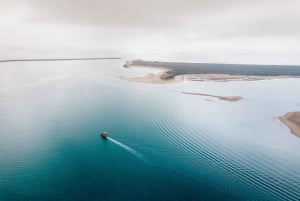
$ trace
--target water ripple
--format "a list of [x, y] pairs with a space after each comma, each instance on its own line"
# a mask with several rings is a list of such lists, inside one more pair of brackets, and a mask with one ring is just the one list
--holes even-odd
[[[155, 130], [156, 133], [165, 137], [179, 149], [182, 153], [183, 158], [194, 160], [194, 165], [207, 166], [207, 168], [211, 168], [216, 167], [223, 172], [227, 172], [233, 177], [248, 185], [257, 189], [266, 194], [271, 193], [279, 199], [284, 200], [299, 200], [299, 187], [300, 175], [298, 170], [288, 168], [284, 162], [267, 157], [258, 150], [248, 150], [245, 148], [239, 150], [240, 146], [236, 140], [232, 140], [229, 144], [227, 138], [216, 131], [206, 127], [203, 125], [194, 125], [186, 121], [183, 116], [180, 117], [173, 115], [171, 111], [163, 113], [156, 112], [148, 108], [147, 113], [141, 112], [139, 116], [146, 126]], [[276, 162], [276, 166], [272, 165]]]

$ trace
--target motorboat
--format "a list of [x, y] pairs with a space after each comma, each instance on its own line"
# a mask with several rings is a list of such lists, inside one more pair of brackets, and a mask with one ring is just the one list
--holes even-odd
[[102, 133], [101, 131], [101, 135], [100, 133], [101, 137], [103, 137], [105, 139], [107, 139], [108, 135], [109, 134], [105, 131], [103, 131]]

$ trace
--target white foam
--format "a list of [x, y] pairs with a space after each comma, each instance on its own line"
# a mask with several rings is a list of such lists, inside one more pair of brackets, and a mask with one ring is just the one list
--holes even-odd
[[119, 146], [133, 155], [144, 162], [148, 164], [150, 164], [150, 161], [142, 154], [136, 150], [116, 140], [110, 137], [107, 137], [107, 139]]

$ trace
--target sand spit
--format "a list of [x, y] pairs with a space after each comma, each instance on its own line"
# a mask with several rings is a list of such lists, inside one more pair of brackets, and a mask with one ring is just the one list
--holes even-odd
[[300, 137], [300, 111], [295, 111], [297, 112], [289, 112], [283, 116], [279, 118], [282, 123], [283, 123], [290, 129], [291, 133], [292, 133], [298, 137]]
[[220, 96], [207, 94], [199, 93], [192, 93], [186, 92], [182, 92], [180, 93], [191, 95], [195, 95], [204, 96], [217, 98], [221, 100], [230, 101], [238, 101], [242, 99], [243, 99], [243, 97], [237, 96]]
[[146, 76], [140, 77], [131, 77], [133, 78], [125, 77], [121, 77], [119, 78], [125, 80], [129, 81], [143, 83], [160, 84], [166, 84], [182, 82], [184, 80], [184, 76], [176, 76], [169, 79], [165, 79], [163, 78], [164, 76], [169, 70], [167, 70], [163, 68], [161, 68], [162, 71], [156, 74], [152, 73], [148, 73]]

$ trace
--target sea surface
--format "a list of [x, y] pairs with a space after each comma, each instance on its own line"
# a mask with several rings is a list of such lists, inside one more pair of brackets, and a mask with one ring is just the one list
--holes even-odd
[[[260, 81], [202, 82], [189, 81], [168, 85], [133, 83], [118, 78], [122, 76], [141, 76], [151, 71], [150, 69], [133, 68], [129, 69], [123, 68], [124, 60], [96, 60], [92, 61], [48, 61], [0, 63], [0, 201], [52, 201], [56, 200], [73, 201], [81, 200], [126, 201], [181, 201], [240, 200], [263, 201], [300, 200], [300, 139], [290, 133], [288, 128], [279, 121], [278, 117], [290, 111], [300, 111], [300, 79], [281, 79]], [[181, 92], [203, 93], [224, 96], [243, 96], [243, 100], [236, 102], [223, 101], [213, 98], [183, 94]], [[104, 130], [110, 134], [106, 141], [98, 135]]]

